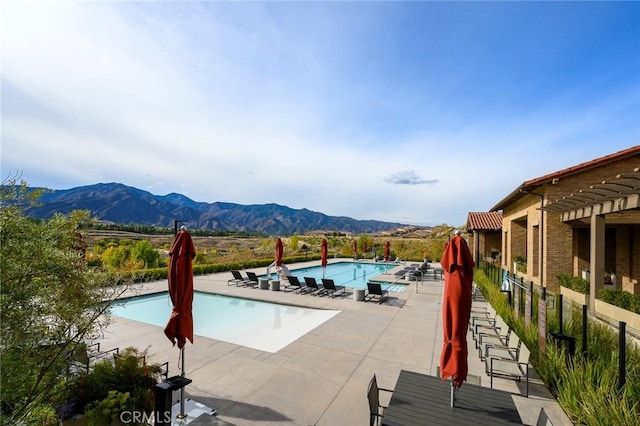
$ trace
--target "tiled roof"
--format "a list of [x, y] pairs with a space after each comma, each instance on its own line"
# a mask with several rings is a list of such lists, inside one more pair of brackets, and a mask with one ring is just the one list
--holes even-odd
[[469, 212], [467, 219], [467, 230], [498, 230], [502, 228], [502, 220], [503, 216], [502, 212]]
[[512, 192], [490, 209], [492, 211], [501, 210], [506, 206], [512, 203], [526, 194], [545, 184], [552, 183], [555, 179], [559, 179], [597, 167], [608, 164], [615, 161], [634, 156], [640, 155], [640, 144], [627, 149], [573, 166], [545, 175], [524, 182]]
[[552, 173], [527, 181], [522, 184], [523, 187], [535, 187], [545, 183], [551, 182], [555, 179], [559, 179], [576, 173], [585, 171], [617, 160], [626, 158], [635, 155], [640, 155], [640, 144], [627, 149], [592, 160]]

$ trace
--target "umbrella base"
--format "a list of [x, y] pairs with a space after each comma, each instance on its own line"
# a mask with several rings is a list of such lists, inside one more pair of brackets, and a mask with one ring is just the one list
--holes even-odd
[[202, 415], [205, 414], [212, 416], [216, 415], [216, 410], [189, 398], [184, 399], [184, 418], [179, 418], [181, 406], [180, 402], [175, 403], [172, 407], [172, 425], [186, 425], [192, 422]]

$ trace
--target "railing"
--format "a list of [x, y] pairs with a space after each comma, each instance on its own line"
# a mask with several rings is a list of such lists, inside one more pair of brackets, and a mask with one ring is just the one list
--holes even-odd
[[[549, 291], [544, 287], [537, 286], [531, 281], [525, 282], [523, 278], [518, 278], [501, 268], [480, 260], [479, 267], [494, 285], [500, 288], [502, 292], [507, 294], [509, 304], [513, 309], [514, 317], [518, 319], [524, 316], [524, 321], [527, 326], [537, 321], [539, 332], [539, 347], [543, 350], [548, 336], [560, 343], [565, 343], [568, 348], [568, 356], [574, 356], [575, 344], [575, 336], [564, 335], [564, 325], [573, 319], [571, 317], [574, 306], [578, 308], [582, 315], [581, 345], [583, 357], [588, 358], [588, 321], [607, 324], [618, 334], [619, 368], [618, 387], [623, 388], [626, 381], [626, 348], [627, 336], [636, 339], [640, 336], [640, 332], [627, 326], [626, 322], [608, 318], [602, 318], [601, 314], [589, 309], [586, 305], [580, 305], [570, 300], [564, 300], [562, 294]], [[547, 307], [558, 318], [559, 328], [558, 332], [552, 332], [546, 327]], [[538, 298], [538, 304], [534, 300]]]
[[271, 268], [276, 265], [276, 260], [269, 265], [267, 267], [266, 272], [266, 276], [269, 278], [271, 278]]

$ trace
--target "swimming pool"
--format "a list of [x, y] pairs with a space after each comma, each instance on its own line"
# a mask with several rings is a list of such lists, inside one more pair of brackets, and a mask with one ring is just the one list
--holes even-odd
[[[366, 288], [369, 281], [375, 281], [371, 279], [385, 273], [391, 270], [397, 266], [396, 264], [375, 263], [353, 262], [335, 262], [327, 265], [324, 277], [333, 279], [336, 284], [351, 288]], [[315, 278], [319, 283], [323, 275], [323, 268], [319, 266], [290, 269], [290, 274], [295, 276], [302, 280], [305, 276]], [[393, 285], [393, 291], [404, 291], [407, 285], [396, 285]], [[381, 283], [384, 289], [393, 284], [382, 281], [376, 281]]]
[[[198, 292], [194, 292], [193, 312], [194, 326], [194, 335], [220, 340], [268, 352], [276, 352], [328, 320], [341, 311], [312, 309]], [[124, 299], [116, 303], [111, 310], [112, 315], [162, 327], [166, 326], [173, 306], [167, 292]]]

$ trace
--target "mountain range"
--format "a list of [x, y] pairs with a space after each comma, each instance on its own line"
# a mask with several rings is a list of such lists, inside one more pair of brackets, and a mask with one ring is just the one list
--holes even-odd
[[277, 204], [245, 205], [223, 202], [196, 202], [183, 195], [175, 193], [159, 196], [143, 190], [117, 183], [101, 183], [62, 190], [52, 190], [44, 188], [44, 193], [39, 199], [39, 204], [24, 211], [30, 217], [45, 219], [56, 213], [66, 214], [75, 210], [89, 210], [92, 217], [101, 221], [127, 225], [144, 225], [160, 227], [173, 227], [174, 219], [182, 220], [189, 228], [228, 231], [260, 232], [269, 235], [282, 235], [301, 234], [312, 231], [361, 233], [372, 233], [395, 230], [406, 227], [409, 225], [372, 220], [357, 220], [352, 218], [331, 216], [305, 209], [294, 209]]

